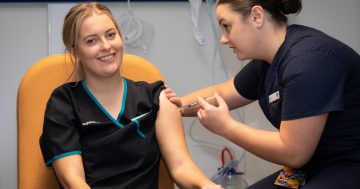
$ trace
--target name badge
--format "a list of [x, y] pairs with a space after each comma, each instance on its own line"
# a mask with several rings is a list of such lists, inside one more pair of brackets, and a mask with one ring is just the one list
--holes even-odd
[[279, 91], [276, 92], [270, 95], [269, 95], [268, 99], [269, 97], [269, 102], [270, 104], [275, 102], [279, 100], [280, 98], [280, 96]]

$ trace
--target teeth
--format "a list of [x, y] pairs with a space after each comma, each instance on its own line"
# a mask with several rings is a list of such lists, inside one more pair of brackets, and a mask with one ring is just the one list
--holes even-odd
[[112, 54], [107, 56], [101, 57], [100, 56], [99, 60], [104, 61], [109, 61], [110, 60], [115, 56]]

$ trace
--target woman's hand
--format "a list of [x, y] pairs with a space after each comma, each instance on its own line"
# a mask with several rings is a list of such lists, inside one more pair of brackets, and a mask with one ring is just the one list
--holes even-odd
[[165, 95], [169, 100], [171, 102], [176, 105], [176, 106], [180, 108], [182, 105], [181, 99], [178, 97], [174, 91], [166, 86], [166, 89], [163, 91], [165, 91]]
[[216, 93], [214, 95], [216, 99], [217, 103], [218, 106], [215, 106], [209, 103], [205, 100], [199, 97], [198, 96], [198, 100], [200, 107], [200, 108], [197, 113], [197, 116], [202, 125], [210, 131], [216, 134], [222, 135], [223, 136], [225, 130], [224, 128], [227, 124], [229, 121], [233, 120], [233, 119], [230, 114], [229, 109], [226, 103], [222, 97]]

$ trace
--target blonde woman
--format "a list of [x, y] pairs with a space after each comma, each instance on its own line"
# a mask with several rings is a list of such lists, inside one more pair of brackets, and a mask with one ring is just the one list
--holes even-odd
[[77, 72], [82, 75], [83, 80], [71, 83], [67, 83], [54, 90], [47, 104], [44, 122], [43, 133], [40, 140], [41, 147], [46, 165], [53, 166], [60, 183], [64, 188], [85, 189], [85, 188], [152, 189], [158, 188], [158, 175], [160, 158], [163, 157], [175, 182], [182, 188], [219, 189], [223, 187], [214, 184], [207, 178], [192, 161], [185, 142], [181, 116], [175, 105], [168, 101], [163, 92], [164, 84], [160, 81], [151, 84], [144, 82], [135, 82], [122, 77], [119, 70], [122, 61], [124, 46], [118, 25], [107, 7], [98, 3], [82, 3], [72, 7], [64, 19], [63, 34], [63, 40], [67, 51], [74, 57], [78, 68]]

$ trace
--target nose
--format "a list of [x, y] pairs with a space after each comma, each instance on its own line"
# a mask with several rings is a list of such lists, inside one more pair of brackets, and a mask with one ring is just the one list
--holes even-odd
[[110, 43], [107, 39], [103, 39], [102, 42], [102, 49], [105, 50], [109, 50], [111, 47]]
[[225, 36], [222, 34], [220, 39], [220, 43], [225, 45], [226, 44], [229, 42], [229, 39]]

